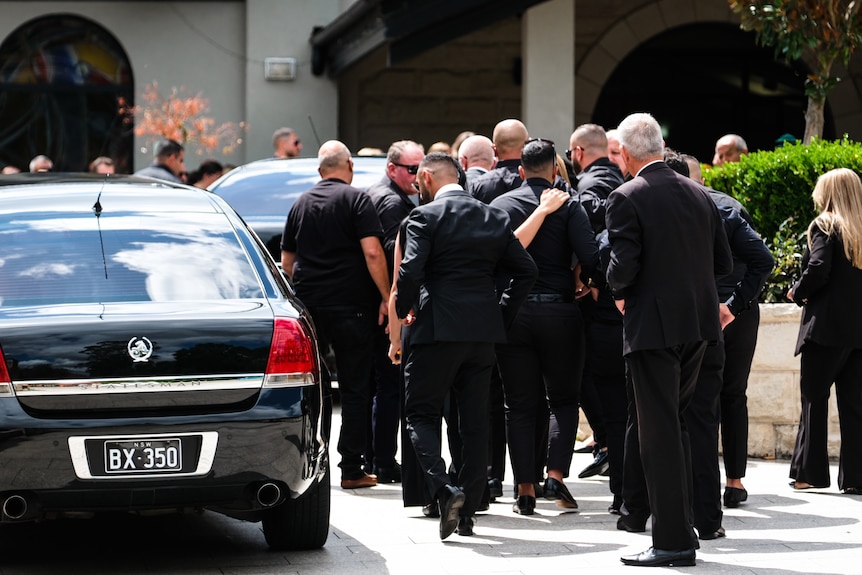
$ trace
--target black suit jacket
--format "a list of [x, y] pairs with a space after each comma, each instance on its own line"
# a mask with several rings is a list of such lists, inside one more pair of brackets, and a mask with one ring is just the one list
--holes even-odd
[[804, 254], [802, 263], [803, 271], [799, 280], [793, 287], [793, 301], [804, 308], [795, 353], [799, 355], [805, 342], [811, 341], [825, 346], [862, 349], [862, 331], [859, 327], [862, 315], [862, 270], [853, 267], [845, 255], [840, 234], [828, 236], [815, 225], [811, 230], [811, 246]]
[[[447, 341], [462, 341], [503, 343], [506, 338], [506, 330], [529, 292], [537, 275], [536, 265], [509, 228], [508, 218], [504, 212], [486, 205], [467, 194], [464, 190], [450, 190], [442, 193], [430, 203], [414, 209], [407, 220], [404, 254], [397, 276], [396, 312], [399, 318], [404, 318], [415, 305], [416, 320], [411, 328], [410, 345]], [[498, 296], [494, 285], [497, 274], [512, 278], [505, 290]]]
[[721, 333], [715, 279], [731, 272], [733, 263], [730, 248], [717, 208], [704, 187], [672, 170], [663, 162], [655, 162], [643, 168], [637, 177], [623, 184], [609, 195], [606, 220], [611, 249], [607, 278], [616, 299], [625, 299], [624, 332], [624, 354], [647, 349], [660, 349], [698, 341], [718, 341]]

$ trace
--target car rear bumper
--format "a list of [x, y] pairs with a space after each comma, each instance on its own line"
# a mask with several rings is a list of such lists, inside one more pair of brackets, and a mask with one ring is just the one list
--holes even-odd
[[[242, 412], [182, 417], [68, 420], [52, 420], [23, 413], [14, 397], [0, 401], [0, 521], [30, 520], [66, 512], [135, 511], [207, 507], [226, 513], [260, 519], [255, 514], [305, 492], [327, 470], [327, 445], [322, 426], [319, 390], [311, 388], [265, 390], [254, 408]], [[196, 459], [190, 473], [148, 472], [105, 474], [105, 460], [95, 456], [100, 438], [207, 437], [212, 446], [188, 457], [208, 460], [199, 465]], [[74, 445], [82, 443], [83, 437], [95, 447], [83, 455]]]

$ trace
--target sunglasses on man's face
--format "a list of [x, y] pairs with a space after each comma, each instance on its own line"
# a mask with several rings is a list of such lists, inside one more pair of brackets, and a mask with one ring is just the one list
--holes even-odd
[[392, 162], [392, 164], [403, 168], [411, 175], [416, 175], [419, 169], [419, 165], [407, 165], [395, 162]]

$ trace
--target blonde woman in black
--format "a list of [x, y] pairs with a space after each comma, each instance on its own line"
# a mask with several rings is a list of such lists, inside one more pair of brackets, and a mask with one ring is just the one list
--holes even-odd
[[790, 470], [791, 486], [797, 490], [824, 488], [831, 486], [827, 448], [828, 401], [832, 384], [836, 387], [841, 439], [838, 486], [844, 493], [859, 494], [862, 489], [862, 332], [859, 328], [862, 316], [862, 182], [853, 170], [841, 168], [829, 171], [819, 177], [812, 196], [819, 214], [808, 228], [808, 248], [803, 257], [803, 273], [787, 295], [796, 303], [804, 307], [796, 350], [801, 356], [801, 417]]

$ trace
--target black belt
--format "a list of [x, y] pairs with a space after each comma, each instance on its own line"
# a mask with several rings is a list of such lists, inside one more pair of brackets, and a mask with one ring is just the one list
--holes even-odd
[[533, 293], [528, 295], [526, 301], [536, 303], [570, 303], [574, 301], [573, 297], [560, 294]]

